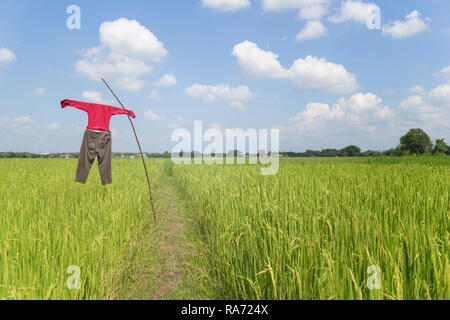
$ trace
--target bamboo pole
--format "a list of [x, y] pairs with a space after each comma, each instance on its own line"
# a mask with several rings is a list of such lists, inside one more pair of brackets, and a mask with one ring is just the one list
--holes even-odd
[[[128, 114], [128, 118], [130, 122], [140, 153], [144, 168], [146, 176], [148, 186], [149, 194], [149, 199], [153, 215], [154, 222], [156, 223], [156, 213], [153, 201], [152, 190], [151, 184], [147, 167], [141, 145], [133, 122], [130, 116]], [[104, 78], [101, 78], [101, 79], [111, 92], [123, 109], [126, 110], [126, 109], [120, 100]]]

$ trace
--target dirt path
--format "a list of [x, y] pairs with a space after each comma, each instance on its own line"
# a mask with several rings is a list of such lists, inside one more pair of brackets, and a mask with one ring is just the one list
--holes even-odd
[[207, 273], [204, 269], [206, 259], [202, 254], [202, 244], [188, 215], [184, 207], [183, 201], [180, 200], [175, 186], [175, 182], [173, 178], [166, 174], [163, 177], [161, 186], [157, 192], [162, 205], [160, 209], [158, 226], [159, 232], [159, 240], [156, 247], [157, 247], [158, 264], [152, 273], [153, 282], [152, 289], [150, 293], [150, 299], [158, 300], [173, 299], [210, 299], [207, 287]]
[[113, 299], [136, 300], [199, 300], [218, 299], [213, 292], [213, 282], [209, 277], [208, 266], [206, 252], [197, 227], [191, 219], [192, 215], [186, 208], [185, 201], [181, 199], [180, 194], [176, 187], [176, 182], [174, 177], [164, 170], [161, 174], [161, 179], [154, 193], [156, 204], [158, 221], [155, 225], [149, 215], [148, 224], [141, 233], [142, 237], [138, 238], [130, 248], [117, 290], [112, 296]]

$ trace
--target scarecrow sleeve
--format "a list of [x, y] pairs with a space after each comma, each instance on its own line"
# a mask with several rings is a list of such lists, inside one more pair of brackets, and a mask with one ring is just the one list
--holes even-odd
[[129, 110], [123, 109], [112, 107], [111, 108], [111, 114], [114, 115], [126, 115], [124, 114], [131, 116], [132, 118], [136, 118], [136, 116], [133, 111]]
[[72, 107], [88, 112], [89, 109], [91, 104], [87, 103], [80, 102], [71, 100], [63, 100], [61, 103], [62, 108]]

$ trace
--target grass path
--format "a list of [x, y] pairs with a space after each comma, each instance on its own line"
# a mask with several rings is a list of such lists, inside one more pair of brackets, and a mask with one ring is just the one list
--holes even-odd
[[131, 275], [119, 297], [126, 299], [155, 300], [213, 299], [211, 282], [208, 276], [205, 252], [197, 230], [189, 216], [175, 186], [174, 178], [165, 172], [161, 178], [161, 183], [155, 191], [158, 221], [156, 225], [149, 226], [145, 238], [138, 243], [138, 248], [132, 249], [139, 251], [142, 256], [140, 264], [134, 267]]

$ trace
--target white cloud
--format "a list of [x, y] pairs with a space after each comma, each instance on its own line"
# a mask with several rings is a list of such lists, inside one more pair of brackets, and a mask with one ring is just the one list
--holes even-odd
[[308, 21], [306, 24], [305, 28], [298, 33], [296, 37], [296, 41], [300, 42], [301, 41], [318, 38], [324, 36], [328, 35], [328, 29], [319, 21], [314, 20], [312, 21]]
[[213, 9], [217, 11], [225, 12], [229, 12], [236, 11], [242, 9], [247, 8], [251, 6], [251, 2], [248, 0], [202, 0], [203, 6]]
[[373, 3], [368, 3], [358, 0], [348, 0], [342, 3], [338, 14], [329, 17], [329, 20], [336, 23], [341, 23], [349, 21], [355, 21], [366, 24], [373, 10], [373, 9], [379, 7]]
[[394, 39], [398, 39], [410, 37], [423, 31], [429, 28], [425, 21], [420, 18], [420, 13], [416, 10], [406, 16], [406, 21], [397, 21], [391, 22], [387, 25], [384, 25], [382, 31], [384, 35], [389, 35]]
[[43, 88], [39, 88], [33, 91], [34, 96], [35, 95], [42, 95], [47, 91]]
[[328, 62], [325, 58], [319, 58], [311, 56], [307, 56], [306, 58], [296, 60], [291, 68], [292, 80], [294, 86], [301, 90], [306, 90], [310, 89], [330, 92], [343, 94], [356, 91], [359, 87], [355, 76], [347, 71], [343, 65]]
[[299, 18], [303, 20], [318, 20], [328, 12], [328, 4], [329, 3], [325, 2], [320, 4], [315, 4], [307, 6], [301, 8], [299, 12]]
[[233, 108], [243, 111], [244, 111], [248, 108], [240, 101], [233, 101], [229, 104], [231, 108]]
[[0, 48], [0, 67], [2, 67], [14, 62], [16, 59], [16, 57], [14, 53], [10, 50], [6, 48]]
[[91, 102], [91, 101], [97, 103], [106, 103], [106, 102], [103, 98], [102, 93], [94, 91], [83, 91], [82, 94], [82, 98]]
[[232, 54], [238, 59], [238, 63], [243, 73], [256, 78], [287, 78], [287, 70], [283, 68], [278, 59], [278, 55], [270, 51], [266, 51], [259, 48], [258, 45], [250, 41], [245, 41], [234, 46]]
[[279, 11], [291, 9], [301, 9], [301, 8], [310, 6], [319, 5], [331, 2], [328, 0], [263, 0], [263, 9], [269, 11]]
[[9, 118], [0, 118], [0, 129], [12, 129], [16, 133], [26, 133], [34, 131], [37, 134], [44, 132], [46, 130], [57, 130], [63, 127], [61, 123], [57, 123], [43, 124], [39, 123], [28, 116], [19, 116], [21, 117]]
[[352, 115], [356, 118], [364, 116], [370, 116], [371, 121], [378, 119], [383, 119], [390, 118], [394, 117], [394, 114], [390, 107], [384, 106], [381, 98], [373, 94], [369, 93], [365, 94], [359, 93], [354, 95], [347, 99], [345, 98], [339, 98], [338, 103], [345, 112]]
[[224, 84], [214, 85], [206, 85], [194, 84], [194, 85], [184, 90], [186, 94], [193, 98], [202, 100], [206, 102], [211, 102], [224, 101], [229, 103], [230, 107], [235, 108], [242, 110], [246, 109], [244, 102], [250, 100], [254, 95], [252, 91], [248, 87], [244, 86], [240, 86], [233, 88], [228, 85]]
[[96, 47], [83, 51], [83, 59], [75, 62], [75, 68], [78, 73], [82, 74], [95, 81], [99, 81], [100, 77], [104, 77], [115, 85], [125, 90], [134, 91], [140, 90], [147, 84], [138, 78], [144, 75], [150, 73], [153, 69], [149, 62], [157, 63], [167, 55], [167, 51], [155, 35], [137, 21], [121, 18], [112, 22], [104, 22], [100, 27], [100, 45]]
[[312, 148], [329, 147], [335, 144], [344, 145], [353, 144], [356, 136], [366, 141], [375, 138], [379, 139], [387, 134], [395, 118], [395, 112], [388, 106], [384, 105], [382, 99], [371, 93], [364, 94], [359, 93], [347, 98], [340, 98], [333, 106], [326, 103], [311, 103], [306, 106], [306, 109], [287, 121], [283, 126], [279, 127], [282, 132], [283, 139], [294, 139], [305, 145], [303, 149]]
[[99, 30], [100, 34], [100, 40], [103, 46], [108, 47], [114, 52], [145, 61], [152, 62], [159, 62], [162, 58], [166, 57], [168, 53], [164, 46], [152, 32], [135, 20], [129, 20], [125, 18], [121, 18], [115, 21], [102, 23]]
[[149, 98], [153, 100], [160, 100], [161, 98], [160, 94], [159, 96], [159, 91], [157, 90], [152, 90], [149, 95]]
[[166, 87], [175, 86], [177, 83], [177, 81], [174, 75], [170, 74], [165, 74], [163, 77], [158, 80], [155, 84], [155, 86], [162, 87]]
[[88, 50], [84, 55], [84, 59], [76, 62], [75, 66], [77, 71], [95, 81], [99, 81], [101, 76], [108, 80], [112, 80], [114, 84], [125, 90], [133, 91], [137, 91], [143, 88], [146, 84], [142, 81], [137, 78], [154, 70], [144, 62], [130, 57], [115, 53], [108, 53], [103, 49], [96, 50]]
[[102, 93], [95, 91], [83, 91], [82, 94], [82, 98], [88, 101], [101, 104], [105, 104], [109, 105], [113, 103], [113, 101], [108, 99], [104, 99]]
[[48, 129], [53, 130], [57, 130], [61, 128], [62, 127], [60, 123], [50, 123], [52, 124], [48, 124], [47, 127]]
[[156, 114], [152, 110], [148, 110], [148, 111], [144, 113], [145, 118], [152, 121], [161, 121], [165, 119], [165, 116]]
[[324, 58], [309, 56], [295, 61], [290, 69], [285, 69], [278, 60], [278, 55], [270, 51], [266, 51], [259, 48], [255, 43], [249, 41], [245, 41], [234, 46], [233, 55], [237, 58], [239, 66], [244, 74], [259, 78], [269, 78], [290, 79], [295, 87], [301, 90], [317, 90], [343, 94], [356, 91], [359, 87], [357, 83], [356, 76], [346, 70], [345, 66], [335, 63], [329, 62]]
[[399, 117], [404, 127], [419, 127], [437, 136], [445, 137], [450, 131], [450, 125], [448, 121], [450, 117], [450, 84], [442, 84], [428, 92], [425, 90], [419, 94], [416, 94], [409, 97], [400, 104], [399, 113]]
[[12, 118], [13, 122], [13, 123], [20, 124], [27, 124], [32, 123], [34, 122], [32, 118], [28, 116], [20, 116], [22, 117], [17, 117], [13, 119]]
[[450, 85], [448, 84], [442, 84], [437, 87], [431, 91], [429, 93], [429, 97], [432, 104], [439, 107], [449, 108], [449, 116], [450, 114]]
[[305, 20], [317, 20], [327, 13], [329, 5], [333, 0], [263, 0], [263, 9], [267, 11], [281, 11], [286, 10], [295, 9], [299, 10], [298, 18]]
[[[365, 94], [359, 93], [347, 98], [340, 98], [336, 104], [332, 106], [322, 103], [311, 103], [307, 105], [306, 110], [298, 114], [290, 120], [295, 127], [302, 130], [311, 129], [323, 129], [324, 126], [331, 130], [337, 130], [348, 127], [348, 125], [361, 128], [369, 128], [369, 124], [375, 124], [381, 119], [393, 118], [394, 114], [391, 108], [382, 104], [382, 99], [370, 93]], [[329, 121], [335, 121], [332, 126], [324, 124]]]
[[448, 66], [440, 70], [439, 75], [443, 77], [445, 79], [450, 83], [450, 66]]

